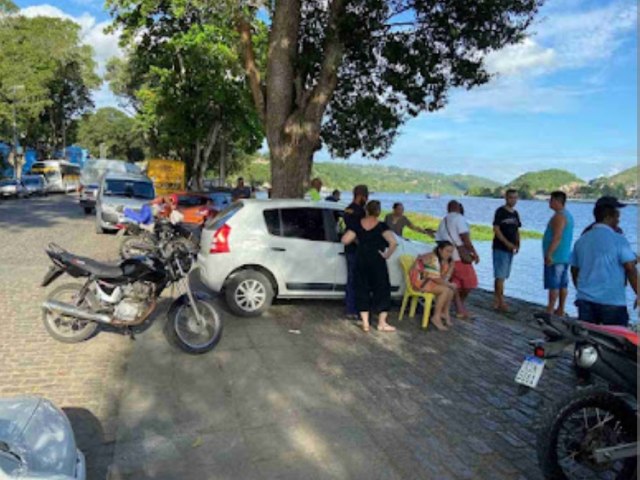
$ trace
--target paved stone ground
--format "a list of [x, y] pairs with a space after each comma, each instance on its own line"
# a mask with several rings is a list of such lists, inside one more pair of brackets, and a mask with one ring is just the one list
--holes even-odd
[[537, 415], [546, 402], [572, 389], [575, 382], [565, 361], [546, 372], [538, 391], [521, 396], [512, 381], [524, 354], [530, 350], [525, 341], [537, 335], [523, 321], [531, 315], [531, 306], [513, 301], [522, 310], [509, 319], [487, 310], [490, 300], [483, 292], [474, 293], [472, 307], [480, 316], [473, 322], [458, 322], [452, 332], [420, 331], [416, 321], [404, 321], [398, 334], [363, 333], [348, 321], [340, 320], [341, 304], [333, 302], [279, 303], [262, 319], [238, 319], [225, 311], [225, 332], [218, 348], [211, 354], [192, 358], [169, 346], [162, 332], [163, 322], [156, 322], [134, 342], [117, 334], [101, 333], [84, 344], [67, 345], [51, 340], [41, 324], [39, 306], [47, 291], [37, 287], [49, 264], [42, 248], [52, 240], [71, 250], [104, 259], [115, 257], [117, 240], [112, 236], [95, 236], [91, 217], [85, 217], [70, 197], [57, 197], [0, 202], [0, 305], [2, 328], [0, 339], [0, 395], [40, 393], [64, 408], [71, 418], [80, 448], [88, 455], [89, 479], [349, 479], [540, 479], [533, 446]]
[[333, 302], [301, 302], [277, 305], [262, 319], [238, 319], [226, 313], [225, 333], [214, 354], [190, 358], [168, 347], [159, 324], [136, 343], [127, 374], [126, 392], [121, 404], [112, 479], [403, 479], [541, 479], [535, 456], [535, 426], [540, 410], [550, 399], [572, 390], [574, 382], [567, 362], [562, 361], [544, 375], [538, 390], [521, 397], [513, 380], [524, 354], [530, 351], [526, 341], [538, 335], [521, 321], [532, 314], [532, 306], [513, 301], [521, 309], [512, 319], [498, 318], [485, 307], [491, 303], [488, 293], [476, 292], [472, 308], [480, 315], [474, 322], [458, 322], [452, 332], [420, 331], [416, 321], [403, 321], [399, 334], [364, 333], [348, 321], [340, 320], [341, 304]]
[[113, 235], [95, 235], [92, 216], [85, 216], [72, 196], [57, 195], [44, 198], [0, 200], [0, 396], [33, 394], [45, 396], [64, 409], [73, 424], [78, 444], [87, 457], [89, 479], [105, 479], [107, 468], [113, 455], [117, 401], [120, 395], [121, 381], [131, 347], [130, 339], [117, 334], [101, 333], [89, 341], [74, 345], [59, 343], [51, 338], [42, 325], [40, 305], [46, 294], [57, 286], [74, 281], [69, 277], [62, 277], [45, 290], [39, 286], [50, 263], [43, 249], [49, 242], [54, 241], [71, 251], [102, 259], [116, 258], [118, 241]]

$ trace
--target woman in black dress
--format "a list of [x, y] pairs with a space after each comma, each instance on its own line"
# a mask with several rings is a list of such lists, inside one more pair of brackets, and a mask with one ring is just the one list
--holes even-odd
[[342, 243], [347, 245], [357, 240], [355, 287], [356, 293], [356, 305], [362, 320], [362, 327], [365, 332], [369, 331], [369, 311], [378, 313], [378, 321], [377, 330], [387, 332], [392, 332], [396, 329], [387, 323], [388, 312], [390, 308], [390, 295], [391, 291], [388, 270], [386, 261], [393, 253], [397, 247], [397, 242], [393, 233], [384, 222], [380, 222], [378, 218], [381, 212], [380, 201], [371, 200], [366, 206], [366, 215], [356, 226], [355, 231], [349, 230], [342, 236]]

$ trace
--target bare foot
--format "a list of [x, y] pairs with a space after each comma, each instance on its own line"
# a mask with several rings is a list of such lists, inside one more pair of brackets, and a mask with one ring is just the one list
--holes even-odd
[[449, 329], [445, 326], [443, 324], [440, 317], [436, 316], [435, 316], [431, 319], [431, 323], [433, 323], [437, 330], [441, 331], [445, 331]]
[[396, 328], [390, 325], [385, 323], [386, 324], [378, 325], [377, 329], [378, 331], [387, 332], [395, 332], [396, 330]]
[[361, 322], [361, 327], [363, 331], [363, 332], [368, 333], [370, 330], [370, 326], [368, 322]]
[[449, 326], [453, 326], [453, 323], [449, 314], [447, 314], [442, 317], [445, 325]]

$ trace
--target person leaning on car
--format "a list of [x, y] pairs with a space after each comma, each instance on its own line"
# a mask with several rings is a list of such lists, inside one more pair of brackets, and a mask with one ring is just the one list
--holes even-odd
[[[356, 307], [355, 290], [355, 272], [356, 262], [357, 242], [345, 246], [345, 255], [347, 263], [347, 282], [345, 294], [345, 301], [347, 318], [356, 320], [360, 317]], [[364, 207], [368, 200], [368, 187], [365, 185], [357, 185], [353, 190], [353, 202], [344, 210], [344, 219], [346, 230], [356, 231], [360, 225], [360, 221], [365, 217], [366, 213]]]
[[627, 279], [637, 297], [637, 256], [624, 236], [616, 232], [619, 222], [620, 212], [618, 208], [625, 205], [617, 203], [602, 202], [594, 208], [595, 224], [579, 238], [575, 244], [571, 257], [571, 271], [573, 282], [577, 290], [576, 302], [580, 320], [594, 323], [627, 326], [629, 317], [626, 305], [625, 283]]

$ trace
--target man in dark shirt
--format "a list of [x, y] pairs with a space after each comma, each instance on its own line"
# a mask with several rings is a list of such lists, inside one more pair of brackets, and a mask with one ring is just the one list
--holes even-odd
[[232, 191], [232, 200], [235, 201], [239, 199], [246, 199], [251, 197], [251, 188], [245, 185], [243, 177], [239, 177], [237, 181], [237, 185]]
[[325, 199], [325, 201], [335, 202], [339, 202], [340, 200], [341, 194], [340, 190], [337, 190], [337, 189], [333, 191], [331, 195], [327, 196]]
[[[355, 242], [345, 247], [345, 253], [347, 264], [347, 281], [345, 293], [345, 301], [347, 318], [357, 320], [359, 317], [355, 302], [355, 276], [356, 254], [357, 246]], [[345, 225], [347, 230], [356, 231], [361, 219], [365, 217], [365, 211], [364, 207], [367, 203], [369, 191], [367, 185], [357, 185], [353, 190], [353, 202], [345, 209], [344, 216]]]
[[510, 274], [513, 257], [519, 250], [520, 246], [520, 239], [519, 228], [522, 227], [518, 213], [515, 209], [518, 199], [518, 195], [517, 191], [513, 189], [508, 189], [505, 194], [505, 205], [496, 210], [493, 223], [494, 235], [492, 248], [494, 273], [494, 308], [501, 311], [509, 311], [504, 299], [504, 283]]

